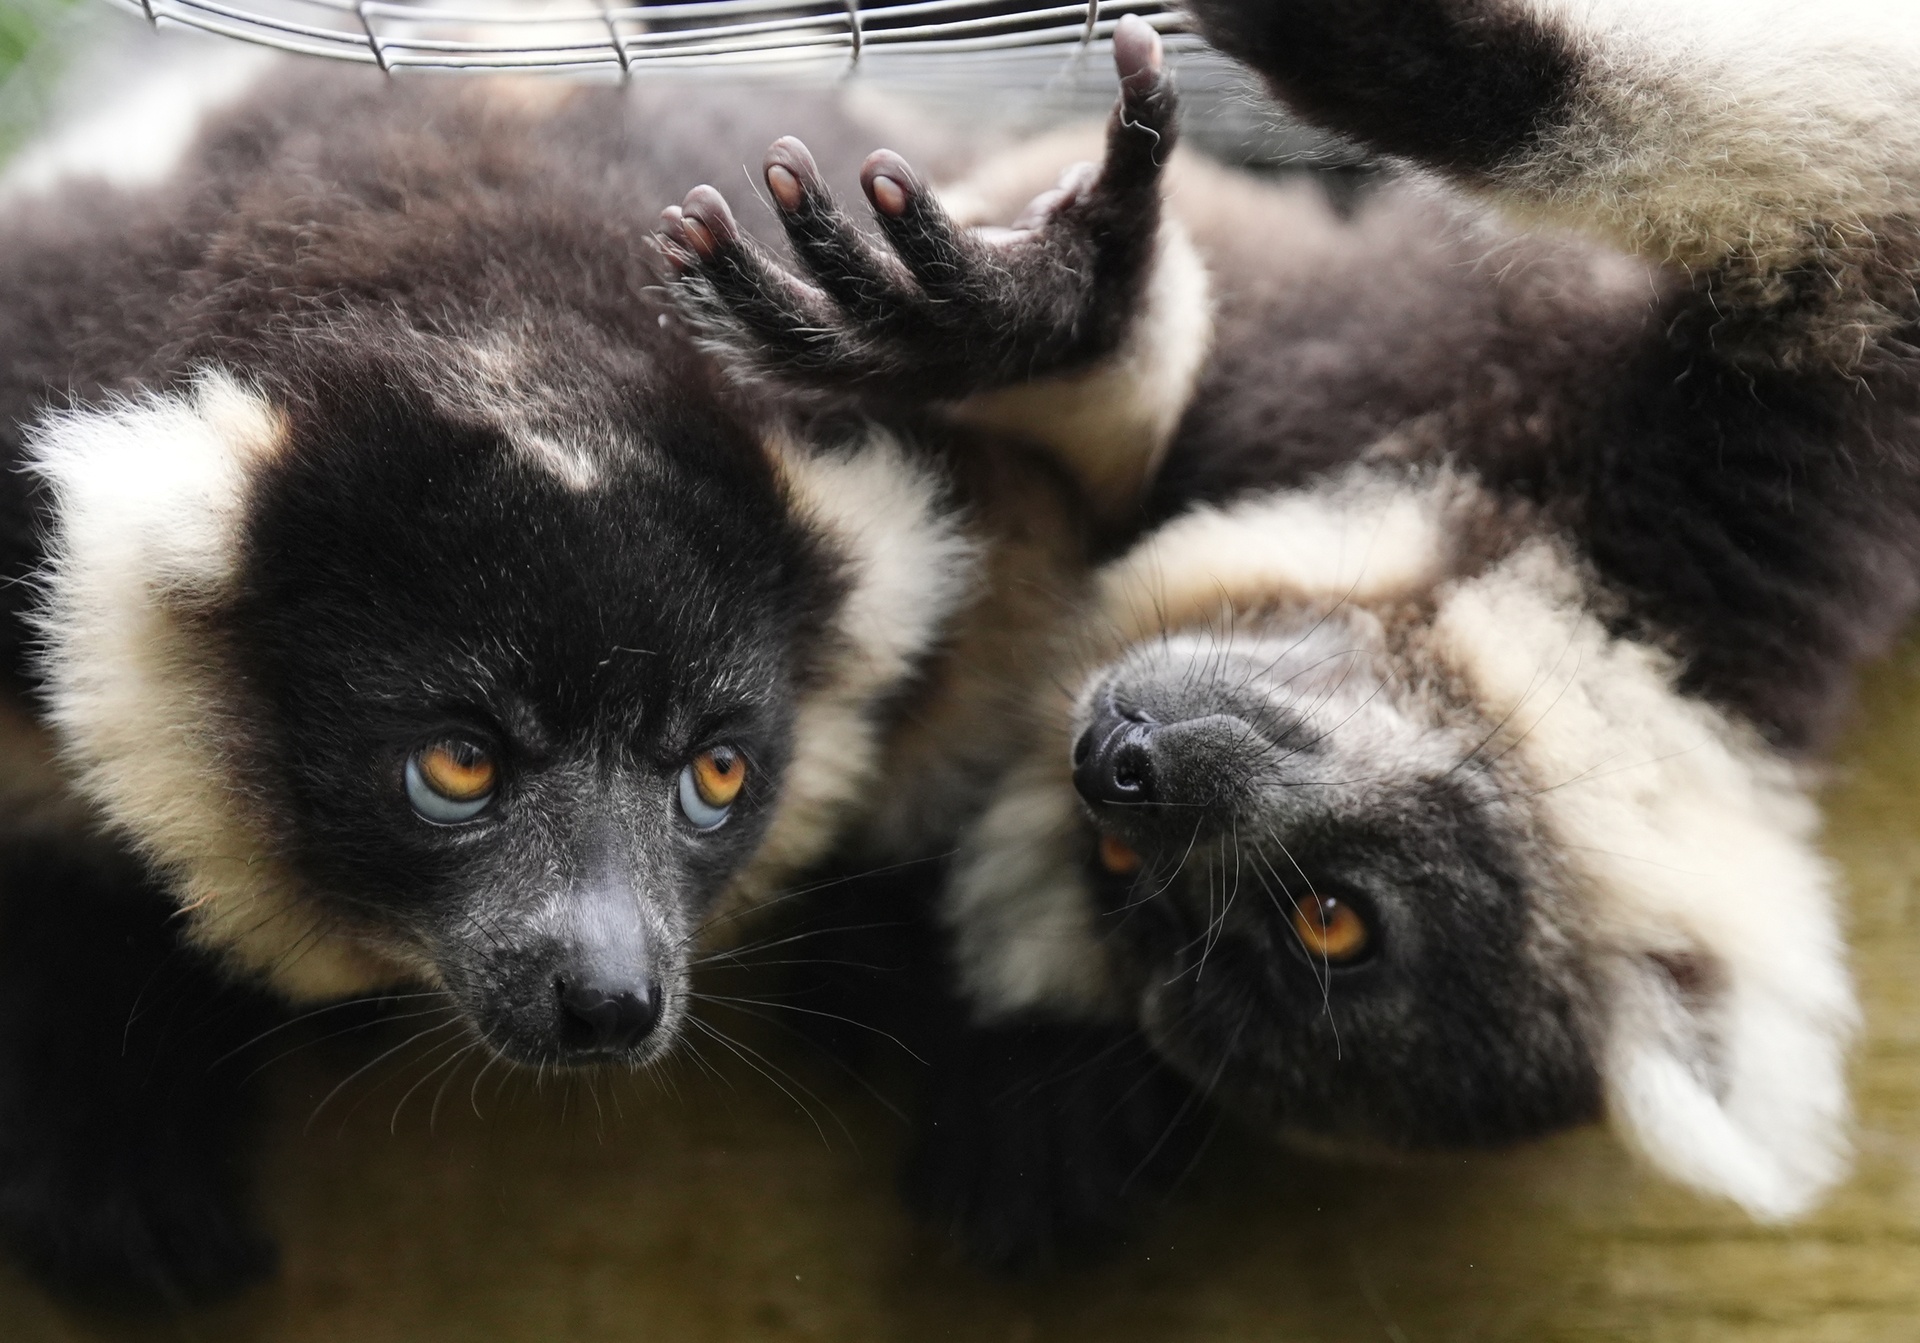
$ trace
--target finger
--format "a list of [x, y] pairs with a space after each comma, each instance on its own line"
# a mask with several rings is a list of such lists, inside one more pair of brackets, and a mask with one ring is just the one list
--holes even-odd
[[919, 304], [920, 297], [903, 265], [871, 243], [834, 200], [805, 144], [792, 137], [783, 137], [770, 148], [765, 159], [765, 178], [791, 246], [810, 278], [858, 320], [867, 321]]
[[1109, 126], [1106, 156], [1102, 168], [1103, 186], [1119, 192], [1136, 191], [1159, 176], [1176, 139], [1178, 102], [1171, 73], [1166, 69], [1163, 44], [1157, 32], [1137, 15], [1127, 15], [1118, 25], [1113, 38], [1116, 69], [1120, 77], [1121, 93]]
[[955, 225], [934, 193], [903, 158], [890, 150], [878, 150], [867, 159], [860, 173], [862, 187], [888, 240], [919, 286], [933, 299], [950, 299], [967, 289], [984, 261], [982, 245]]
[[1130, 92], [1144, 92], [1164, 72], [1164, 48], [1157, 32], [1138, 14], [1128, 14], [1117, 23], [1112, 39], [1115, 64], [1123, 90]]
[[788, 273], [741, 231], [723, 196], [709, 185], [690, 191], [680, 206], [662, 214], [662, 235], [666, 249], [679, 254], [675, 258], [680, 280], [676, 292], [695, 325], [723, 341], [756, 345], [764, 356], [807, 369], [839, 356], [833, 333], [839, 318], [827, 296]]
[[678, 275], [697, 259], [697, 255], [683, 233], [684, 215], [678, 206], [671, 206], [662, 212], [656, 225], [654, 241], [659, 253], [669, 264], [673, 274]]

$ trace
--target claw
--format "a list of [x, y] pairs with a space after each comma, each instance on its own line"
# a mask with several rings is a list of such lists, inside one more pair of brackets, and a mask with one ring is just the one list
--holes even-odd
[[[950, 400], [1086, 365], [1109, 354], [1126, 330], [1142, 273], [1154, 263], [1153, 238], [1160, 219], [1161, 171], [1177, 130], [1177, 99], [1158, 33], [1132, 16], [1115, 28], [1114, 53], [1123, 88], [1109, 121], [1105, 157], [1068, 168], [1052, 188], [1031, 199], [1009, 229], [969, 230], [955, 223], [924, 179], [897, 153], [881, 149], [868, 157], [858, 175], [881, 236], [865, 231], [835, 202], [805, 144], [789, 136], [773, 142], [763, 159], [763, 179], [794, 258], [789, 271], [742, 231], [723, 196], [710, 186], [698, 187], [660, 219], [659, 244], [667, 265], [702, 282], [676, 286], [693, 325], [765, 367], [824, 386], [878, 390], [901, 387], [917, 397]], [[1094, 285], [1094, 275], [1120, 278]]]

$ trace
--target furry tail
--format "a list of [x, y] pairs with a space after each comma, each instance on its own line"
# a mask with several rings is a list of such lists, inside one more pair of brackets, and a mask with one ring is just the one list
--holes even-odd
[[1905, 0], [1523, 0], [1189, 0], [1205, 33], [1224, 49], [1251, 64], [1298, 111], [1387, 153], [1409, 157], [1496, 197], [1523, 213], [1593, 231], [1640, 254], [1705, 276], [1721, 308], [1792, 315], [1805, 344], [1846, 365], [1920, 317], [1914, 288], [1920, 257], [1920, 19]]

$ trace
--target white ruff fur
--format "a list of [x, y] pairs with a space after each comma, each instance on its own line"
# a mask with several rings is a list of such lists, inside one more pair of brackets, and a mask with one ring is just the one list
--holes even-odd
[[1213, 308], [1209, 273], [1182, 224], [1168, 217], [1159, 231], [1155, 260], [1141, 311], [1120, 350], [1097, 366], [1074, 376], [1044, 379], [969, 399], [954, 409], [955, 419], [982, 427], [1012, 432], [1047, 444], [1074, 473], [1097, 508], [1114, 515], [1131, 510], [1158, 467], [1186, 409], [1212, 346]]
[[730, 888], [730, 902], [748, 903], [760, 898], [826, 852], [875, 787], [880, 772], [881, 706], [916, 668], [969, 592], [979, 567], [977, 548], [948, 503], [940, 478], [911, 460], [894, 439], [876, 429], [853, 449], [836, 451], [776, 440], [769, 448], [797, 517], [826, 537], [842, 561], [851, 588], [829, 634], [830, 654], [818, 685], [797, 704], [794, 749], [773, 819], [759, 850]]
[[274, 852], [265, 828], [233, 781], [222, 672], [191, 622], [230, 585], [250, 469], [279, 450], [286, 430], [278, 414], [256, 394], [216, 371], [186, 393], [52, 415], [32, 430], [29, 452], [56, 501], [43, 621], [50, 716], [80, 792], [172, 877], [196, 940], [225, 952], [295, 998], [333, 997], [390, 985], [402, 971], [329, 932]]
[[[1162, 219], [1153, 266], [1139, 314], [1121, 349], [1090, 370], [1071, 376], [1043, 379], [965, 400], [953, 409], [954, 418], [976, 426], [1010, 432], [1047, 445], [1071, 468], [1097, 508], [1116, 516], [1133, 508], [1161, 462], [1213, 345], [1212, 279], [1184, 224], [1169, 210]], [[1085, 124], [1034, 138], [986, 160], [968, 177], [940, 189], [941, 202], [961, 225], [1007, 223], [1028, 199], [1051, 187], [1063, 169], [1077, 162], [1100, 160], [1105, 133], [1099, 124]]]
[[976, 1016], [985, 1022], [1038, 1007], [1083, 1018], [1118, 1016], [1124, 1012], [1109, 983], [1092, 896], [1080, 867], [1076, 841], [1084, 825], [1067, 762], [1067, 728], [1063, 719], [1056, 730], [1043, 733], [1045, 746], [1012, 768], [987, 809], [963, 836], [952, 879], [943, 895], [942, 917], [955, 936], [954, 953], [962, 987]]
[[1710, 264], [1734, 252], [1785, 265], [1808, 249], [1807, 221], [1832, 224], [1864, 246], [1872, 221], [1913, 207], [1917, 190], [1909, 166], [1920, 160], [1920, 26], [1908, 0], [1684, 0], [1520, 0], [1520, 7], [1569, 32], [1584, 67], [1572, 117], [1542, 149], [1502, 176], [1502, 187], [1517, 189], [1554, 217], [1578, 227], [1598, 228], [1641, 254], [1691, 265]]
[[[1551, 546], [1538, 542], [1445, 595], [1432, 629], [1434, 651], [1469, 681], [1536, 788], [1535, 811], [1584, 891], [1611, 1001], [1602, 1065], [1614, 1122], [1657, 1166], [1678, 1180], [1733, 1199], [1759, 1218], [1778, 1219], [1804, 1212], [1848, 1166], [1845, 1058], [1858, 1018], [1835, 905], [1834, 874], [1817, 849], [1818, 813], [1790, 769], [1745, 726], [1674, 689], [1672, 662], [1648, 646], [1610, 638], [1584, 604], [1581, 580]], [[1700, 966], [1701, 983], [1692, 995], [1681, 990], [1660, 959]]]
[[1099, 577], [1099, 617], [1121, 641], [1138, 640], [1284, 600], [1342, 598], [1361, 605], [1428, 588], [1441, 577], [1454, 553], [1454, 512], [1479, 500], [1476, 488], [1451, 474], [1437, 473], [1416, 487], [1358, 470], [1313, 489], [1258, 496], [1224, 508], [1200, 507], [1169, 523], [1105, 569]]

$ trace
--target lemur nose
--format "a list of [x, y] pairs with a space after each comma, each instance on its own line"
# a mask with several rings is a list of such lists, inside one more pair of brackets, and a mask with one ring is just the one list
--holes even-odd
[[634, 1048], [652, 1032], [662, 1016], [662, 995], [658, 984], [649, 976], [642, 975], [624, 983], [559, 979], [554, 982], [559, 1006], [561, 1047], [569, 1054], [617, 1054]]
[[1076, 743], [1073, 754], [1075, 787], [1090, 804], [1128, 805], [1149, 803], [1155, 800], [1152, 760], [1149, 744], [1158, 725], [1140, 716], [1125, 714], [1108, 700]]

